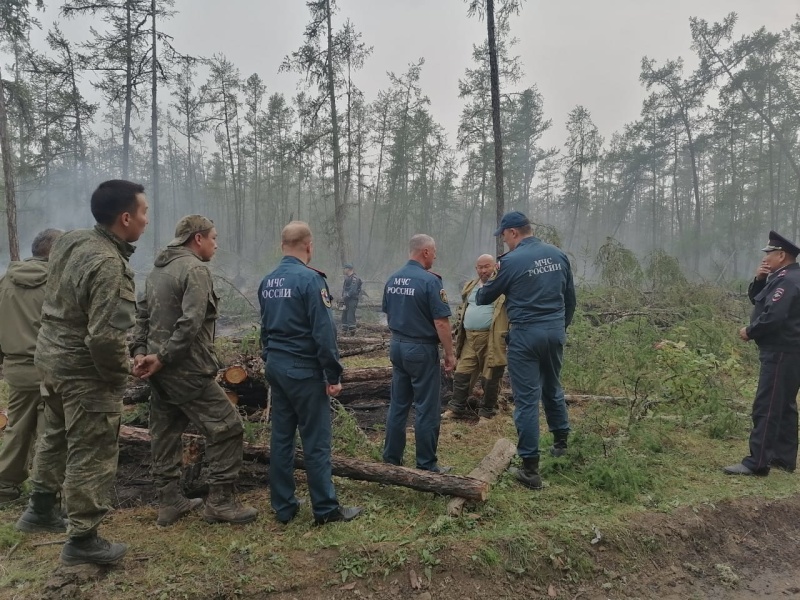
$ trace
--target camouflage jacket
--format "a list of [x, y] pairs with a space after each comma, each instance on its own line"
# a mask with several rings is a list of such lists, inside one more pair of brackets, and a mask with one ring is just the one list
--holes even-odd
[[45, 287], [48, 271], [48, 263], [46, 259], [38, 258], [29, 258], [23, 261], [10, 262], [6, 275], [0, 278], [0, 357], [3, 361], [3, 376], [8, 383], [18, 388], [39, 389], [39, 377], [33, 363], [34, 354], [40, 322], [42, 306], [45, 298]]
[[49, 258], [50, 268], [35, 355], [35, 365], [58, 380], [99, 380], [114, 386], [124, 386], [130, 370], [126, 349], [126, 333], [135, 323], [135, 299], [134, 274], [127, 262], [135, 248], [99, 224], [92, 229], [69, 231], [55, 242]]
[[156, 379], [173, 378], [185, 379], [200, 376], [214, 376], [220, 367], [214, 351], [215, 322], [218, 317], [219, 299], [214, 290], [211, 274], [207, 266], [196, 254], [184, 247], [167, 247], [158, 254], [154, 263], [155, 267], [147, 277], [144, 296], [139, 301], [134, 339], [131, 349], [131, 356], [155, 353], [164, 365]]

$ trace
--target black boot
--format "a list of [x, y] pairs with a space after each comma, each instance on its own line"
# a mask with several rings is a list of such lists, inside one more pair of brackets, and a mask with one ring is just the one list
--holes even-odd
[[553, 432], [554, 438], [554, 443], [549, 451], [552, 457], [562, 457], [566, 455], [567, 449], [567, 442], [569, 434], [569, 430], [558, 430]]
[[159, 507], [156, 524], [160, 526], [168, 526], [177, 522], [181, 517], [198, 508], [203, 504], [203, 500], [199, 498], [189, 499], [184, 496], [177, 481], [172, 481], [158, 490], [159, 502]]
[[127, 552], [128, 548], [126, 544], [112, 543], [98, 536], [96, 530], [92, 530], [89, 534], [79, 537], [70, 537], [62, 549], [60, 557], [62, 564], [70, 566], [82, 564], [90, 564], [105, 565], [114, 563], [121, 559]]
[[467, 373], [454, 373], [453, 378], [453, 394], [446, 410], [441, 417], [446, 420], [449, 419], [461, 417], [465, 415], [468, 396], [470, 391], [470, 387], [471, 375]]
[[481, 417], [490, 418], [494, 417], [497, 412], [499, 389], [505, 367], [492, 367], [489, 379], [483, 379], [483, 384], [484, 394], [479, 414]]
[[67, 521], [61, 517], [60, 504], [57, 493], [33, 492], [30, 497], [28, 506], [17, 522], [15, 527], [19, 531], [27, 533], [48, 532], [65, 532], [67, 528]]
[[533, 458], [523, 458], [523, 465], [522, 469], [513, 469], [513, 473], [518, 481], [524, 486], [535, 490], [542, 489], [543, 486], [541, 478], [538, 472], [539, 466], [539, 457], [535, 457]]

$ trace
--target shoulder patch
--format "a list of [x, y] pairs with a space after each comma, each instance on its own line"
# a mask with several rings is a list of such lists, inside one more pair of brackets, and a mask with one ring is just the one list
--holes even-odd
[[777, 275], [778, 278], [784, 277], [786, 275], [786, 271], [784, 270]]
[[784, 288], [777, 288], [772, 297], [772, 302], [778, 302], [782, 297], [785, 291]]
[[440, 289], [439, 294], [442, 301], [446, 304], [448, 303], [448, 298], [445, 290], [444, 289]]
[[323, 278], [327, 278], [326, 273], [319, 270], [315, 268], [308, 265], [304, 265], [308, 268], [322, 276]]
[[442, 280], [442, 276], [437, 273], [432, 271], [427, 271], [436, 277], [440, 280]]
[[321, 290], [321, 295], [323, 302], [326, 307], [331, 308], [332, 305], [330, 296], [328, 291], [326, 287]]

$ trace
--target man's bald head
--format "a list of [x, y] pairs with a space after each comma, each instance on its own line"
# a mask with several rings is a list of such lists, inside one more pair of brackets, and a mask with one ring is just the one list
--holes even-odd
[[431, 268], [436, 257], [436, 246], [435, 241], [431, 236], [424, 234], [416, 234], [409, 240], [409, 258], [420, 263], [426, 270]]
[[293, 256], [302, 260], [307, 264], [310, 262], [312, 251], [312, 233], [308, 223], [301, 221], [292, 221], [284, 227], [281, 233], [281, 248], [285, 256]]
[[481, 281], [485, 283], [493, 273], [495, 268], [495, 259], [493, 255], [487, 254], [481, 254], [476, 261], [475, 269]]

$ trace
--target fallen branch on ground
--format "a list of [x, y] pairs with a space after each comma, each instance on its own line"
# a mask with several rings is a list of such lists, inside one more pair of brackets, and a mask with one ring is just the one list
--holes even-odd
[[[496, 482], [502, 472], [508, 468], [511, 460], [516, 453], [516, 448], [514, 444], [506, 438], [500, 438], [495, 444], [493, 448], [488, 455], [484, 457], [477, 467], [470, 472], [468, 476], [487, 483], [492, 484]], [[462, 497], [456, 497], [449, 501], [447, 508], [447, 515], [455, 517], [460, 516], [466, 499]]]

